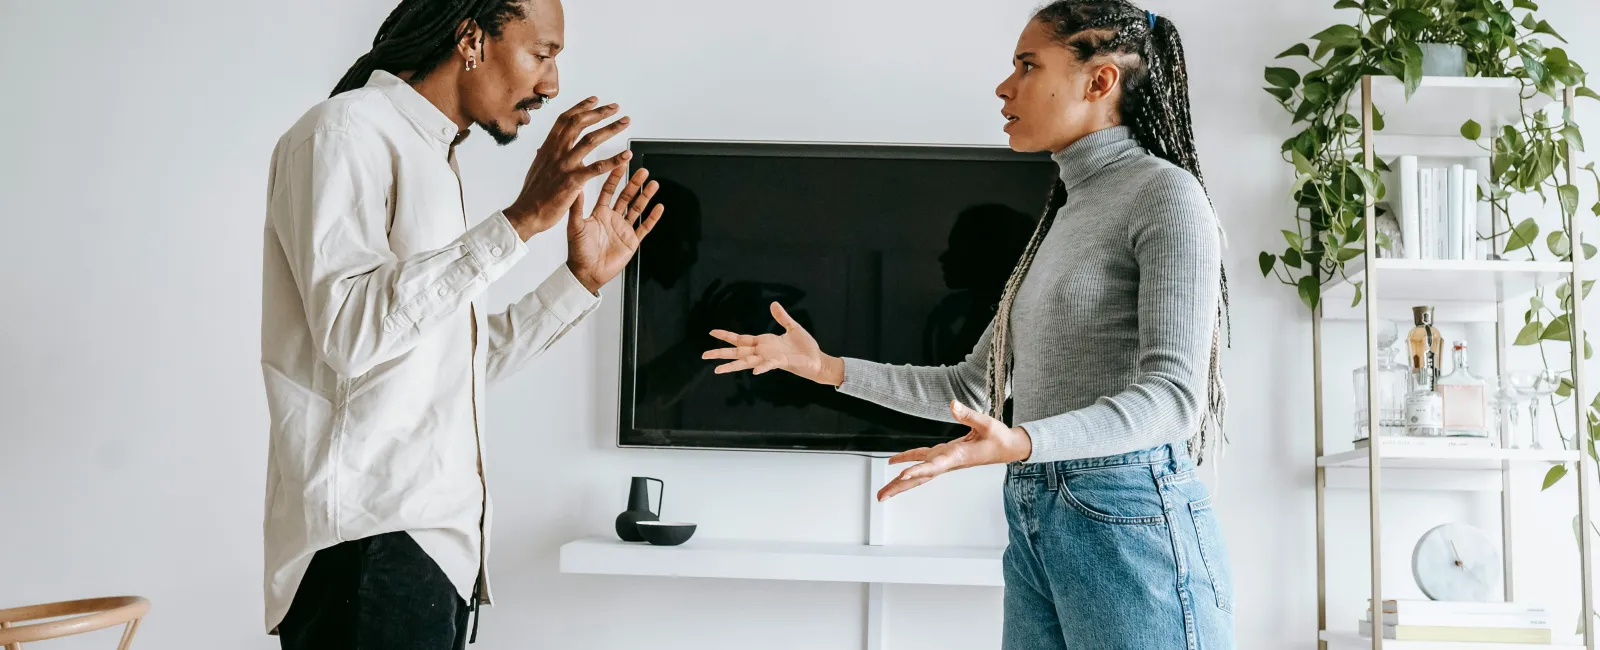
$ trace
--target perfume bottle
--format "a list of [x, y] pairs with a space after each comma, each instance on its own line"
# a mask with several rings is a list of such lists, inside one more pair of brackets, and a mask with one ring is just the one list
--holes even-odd
[[1428, 306], [1413, 307], [1415, 327], [1408, 334], [1408, 345], [1410, 357], [1410, 369], [1413, 374], [1426, 372], [1431, 375], [1427, 380], [1428, 388], [1432, 389], [1439, 376], [1439, 371], [1443, 348], [1443, 337], [1433, 325], [1433, 308]]
[[1405, 435], [1416, 437], [1436, 437], [1444, 435], [1443, 426], [1443, 398], [1435, 389], [1435, 383], [1431, 373], [1425, 370], [1411, 374], [1412, 384], [1411, 391], [1406, 395], [1405, 408]]
[[[1374, 329], [1378, 344], [1377, 397], [1379, 405], [1378, 417], [1379, 434], [1387, 436], [1405, 436], [1405, 399], [1410, 386], [1410, 375], [1397, 355], [1398, 326], [1392, 321], [1384, 321]], [[1355, 414], [1356, 440], [1366, 440], [1369, 436], [1369, 426], [1367, 378], [1368, 368], [1364, 366], [1353, 371], [1353, 385], [1357, 408]]]
[[1441, 396], [1443, 409], [1442, 417], [1443, 435], [1489, 438], [1491, 426], [1488, 383], [1471, 373], [1467, 356], [1467, 344], [1463, 341], [1455, 341], [1453, 345], [1453, 367], [1450, 373], [1440, 378], [1437, 383], [1437, 392]]

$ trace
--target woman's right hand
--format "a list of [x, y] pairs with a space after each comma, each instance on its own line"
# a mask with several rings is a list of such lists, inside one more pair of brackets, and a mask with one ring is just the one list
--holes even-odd
[[710, 335], [733, 346], [709, 350], [702, 355], [703, 359], [730, 360], [715, 369], [716, 375], [748, 370], [758, 375], [778, 368], [818, 383], [840, 386], [844, 379], [843, 360], [823, 353], [813, 337], [788, 314], [778, 302], [772, 302], [771, 311], [776, 321], [786, 329], [784, 335], [764, 334], [757, 336], [743, 335], [723, 330], [713, 330]]

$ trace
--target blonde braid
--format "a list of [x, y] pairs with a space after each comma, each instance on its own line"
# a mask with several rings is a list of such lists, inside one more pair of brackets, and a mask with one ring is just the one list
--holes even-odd
[[1047, 206], [1032, 237], [1008, 280], [994, 320], [988, 360], [987, 390], [989, 401], [989, 414], [997, 420], [1011, 424], [1005, 416], [1004, 408], [1007, 397], [1013, 357], [1009, 338], [1010, 316], [1017, 294], [1045, 237], [1048, 233], [1059, 211], [1066, 201], [1065, 185], [1058, 179], [1048, 195]]

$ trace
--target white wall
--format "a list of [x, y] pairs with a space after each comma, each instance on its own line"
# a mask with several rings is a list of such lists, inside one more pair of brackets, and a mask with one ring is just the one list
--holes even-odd
[[[276, 648], [261, 631], [260, 534], [266, 419], [257, 363], [261, 218], [266, 160], [276, 136], [334, 84], [391, 6], [390, 1], [221, 3], [184, 0], [138, 3], [0, 3], [0, 152], [0, 214], [6, 219], [0, 347], [0, 606], [118, 593], [146, 594], [156, 604], [136, 648]], [[499, 509], [493, 562], [499, 605], [486, 612], [479, 648], [589, 648], [851, 648], [861, 640], [863, 588], [851, 585], [567, 576], [556, 572], [556, 550], [565, 540], [607, 531], [632, 474], [656, 475], [669, 483], [668, 516], [700, 522], [705, 536], [850, 541], [864, 536], [865, 463], [856, 457], [614, 449], [618, 309], [614, 286], [601, 312], [529, 371], [491, 394], [489, 474]], [[743, 0], [569, 2], [562, 106], [592, 93], [621, 104], [635, 119], [633, 136], [1002, 144], [992, 89], [1007, 73], [1008, 55], [1033, 1], [844, 0], [774, 3]], [[1292, 293], [1255, 273], [1257, 250], [1280, 247], [1290, 167], [1278, 162], [1279, 143], [1293, 131], [1260, 87], [1260, 69], [1293, 40], [1332, 23], [1331, 2], [1264, 0], [1151, 0], [1150, 6], [1178, 22], [1188, 43], [1199, 143], [1211, 191], [1231, 237], [1234, 346], [1225, 359], [1234, 407], [1219, 505], [1236, 565], [1240, 648], [1311, 648], [1315, 625], [1308, 321]], [[995, 545], [1003, 539], [997, 470], [946, 477], [891, 504], [892, 542]], [[890, 590], [892, 648], [998, 648], [999, 590], [899, 586]], [[503, 149], [475, 137], [462, 154], [469, 207], [483, 215], [511, 200], [540, 136]], [[1329, 500], [1337, 522], [1333, 621], [1352, 621], [1364, 599], [1364, 506], [1346, 494]], [[1412, 499], [1389, 511], [1409, 532], [1391, 539], [1390, 585], [1405, 590], [1404, 551], [1427, 520], [1492, 515], [1493, 501]], [[1600, 44], [1578, 35], [1600, 28], [1600, 14], [1584, 0], [1546, 0], [1545, 15], [1577, 41], [1573, 56], [1600, 69]], [[557, 235], [538, 237], [532, 257], [491, 292], [505, 302], [530, 289], [564, 254]], [[1569, 558], [1573, 548], [1565, 517], [1553, 516], [1538, 547], [1518, 551], [1542, 562]], [[50, 648], [110, 647], [108, 632]], [[1571, 594], [1570, 567], [1539, 590]], [[1348, 383], [1348, 369], [1333, 364], [1329, 382]]]

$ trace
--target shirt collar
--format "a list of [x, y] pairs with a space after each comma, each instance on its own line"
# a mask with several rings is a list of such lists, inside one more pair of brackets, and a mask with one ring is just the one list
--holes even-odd
[[370, 76], [366, 86], [376, 88], [384, 95], [418, 128], [430, 137], [446, 145], [450, 145], [456, 142], [461, 131], [454, 121], [437, 108], [434, 104], [397, 76], [386, 71], [376, 70]]
[[1128, 126], [1114, 126], [1088, 134], [1051, 156], [1060, 169], [1060, 178], [1068, 191], [1083, 183], [1104, 168], [1129, 156], [1144, 152]]

